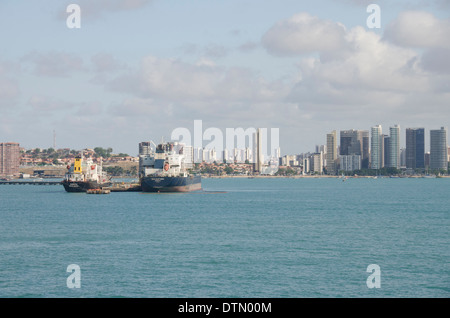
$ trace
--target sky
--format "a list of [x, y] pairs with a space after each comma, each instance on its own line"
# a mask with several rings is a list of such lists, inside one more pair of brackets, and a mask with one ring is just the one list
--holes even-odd
[[[182, 126], [194, 132], [194, 120], [202, 120], [203, 128], [219, 128], [225, 133], [225, 128], [279, 128], [281, 155], [314, 151], [315, 145], [326, 144], [326, 134], [334, 130], [365, 129], [380, 124], [387, 135], [391, 126], [399, 124], [402, 132], [401, 145], [405, 145], [405, 129], [409, 127], [425, 127], [428, 147], [429, 129], [450, 128], [450, 0], [400, 0], [396, 1], [336, 0], [301, 1], [297, 0], [73, 0], [43, 0], [39, 1], [1, 0], [0, 8], [0, 142], [19, 142], [25, 149], [53, 147], [55, 131], [57, 148], [79, 149], [110, 146], [117, 153], [138, 154], [138, 142], [169, 140], [173, 130]], [[81, 9], [80, 28], [68, 28], [66, 7], [77, 3]], [[372, 2], [380, 7], [380, 28], [370, 28], [367, 22], [373, 12], [366, 9]]]

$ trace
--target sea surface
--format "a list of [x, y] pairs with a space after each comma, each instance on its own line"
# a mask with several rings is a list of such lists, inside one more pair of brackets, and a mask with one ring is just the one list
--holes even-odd
[[[385, 297], [446, 298], [450, 296], [450, 179], [394, 179], [390, 178], [341, 180], [324, 178], [284, 179], [262, 179], [230, 178], [202, 180], [205, 192], [177, 194], [116, 193], [104, 195], [66, 193], [62, 186], [0, 185], [0, 297], [88, 297], [196, 298], [200, 297], [237, 298]], [[66, 270], [71, 263], [79, 266], [79, 278], [80, 288], [68, 288], [68, 279], [73, 273]], [[367, 269], [372, 263], [379, 266], [379, 280], [373, 280]], [[368, 288], [367, 279], [379, 282], [379, 288]]]

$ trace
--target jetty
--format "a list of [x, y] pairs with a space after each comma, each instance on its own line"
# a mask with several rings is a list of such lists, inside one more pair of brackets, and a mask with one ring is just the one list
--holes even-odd
[[6, 181], [2, 180], [4, 181], [0, 181], [0, 185], [61, 185], [61, 181], [54, 181], [36, 180], [32, 181], [12, 180]]
[[[104, 187], [101, 189], [109, 192], [137, 192], [142, 191], [140, 183], [130, 182], [115, 182], [109, 187]], [[31, 180], [21, 180], [15, 179], [17, 180], [0, 180], [0, 185], [61, 185], [61, 181]], [[92, 190], [97, 190], [96, 188]]]
[[120, 182], [116, 182], [111, 185], [111, 187], [104, 187], [103, 189], [109, 190], [112, 192], [137, 192], [142, 191], [141, 189], [141, 185], [138, 183]]

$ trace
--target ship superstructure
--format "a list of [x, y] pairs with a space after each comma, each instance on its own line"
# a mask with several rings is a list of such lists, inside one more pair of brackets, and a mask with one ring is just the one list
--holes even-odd
[[95, 163], [92, 158], [84, 158], [83, 156], [79, 156], [75, 158], [75, 162], [71, 165], [67, 166], [68, 171], [66, 173], [64, 179], [62, 183], [64, 187], [67, 192], [85, 192], [90, 189], [101, 189], [105, 187], [111, 186], [110, 178], [107, 175], [103, 170], [102, 166], [102, 162], [98, 163]]
[[139, 170], [142, 192], [187, 192], [201, 190], [201, 176], [197, 175], [191, 175], [186, 168], [186, 159], [183, 153], [183, 146], [173, 142], [169, 142], [159, 144], [154, 151], [152, 149], [145, 154], [140, 154], [139, 159]]

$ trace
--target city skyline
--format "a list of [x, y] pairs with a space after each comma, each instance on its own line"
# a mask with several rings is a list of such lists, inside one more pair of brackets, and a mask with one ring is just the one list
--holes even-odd
[[274, 127], [280, 129], [280, 146], [283, 154], [306, 152], [317, 144], [325, 144], [324, 136], [332, 130], [346, 129], [367, 130], [376, 123], [388, 127], [398, 124], [402, 127], [428, 127], [434, 129], [449, 125], [449, 121], [436, 124], [436, 119], [450, 118], [449, 97], [450, 68], [448, 39], [450, 35], [449, 4], [443, 1], [378, 1], [381, 11], [380, 28], [369, 28], [367, 7], [370, 2], [349, 0], [303, 2], [288, 0], [279, 1], [171, 2], [156, 0], [93, 2], [84, 0], [74, 1], [81, 6], [81, 29], [69, 29], [66, 24], [68, 1], [45, 0], [38, 3], [19, 1], [0, 3], [0, 35], [3, 43], [0, 52], [0, 140], [15, 141], [27, 148], [35, 147], [46, 148], [53, 147], [78, 149], [103, 145], [124, 153], [136, 153], [136, 144], [143, 140], [169, 139], [171, 131], [178, 127], [192, 127], [193, 120], [202, 119], [206, 125], [224, 130], [228, 127]]
[[[417, 142], [416, 134], [420, 132], [420, 148], [419, 152], [429, 153], [431, 145], [431, 132], [444, 129], [445, 131], [445, 141], [449, 140], [447, 126], [440, 126], [440, 129], [434, 128], [429, 129], [424, 127], [418, 128], [405, 127], [404, 129], [397, 124], [388, 127], [390, 135], [383, 134], [382, 129], [383, 125], [379, 124], [371, 127], [370, 129], [377, 127], [381, 127], [380, 138], [385, 138], [382, 142], [383, 152], [383, 158], [382, 162], [388, 164], [390, 160], [396, 161], [399, 155], [396, 151], [408, 148], [415, 151], [410, 156], [415, 156], [416, 149], [410, 147]], [[313, 148], [297, 152], [294, 154], [313, 152], [318, 152], [317, 147], [323, 147], [328, 150], [328, 141], [331, 134], [336, 134], [332, 138], [336, 138], [337, 156], [353, 153], [361, 155], [362, 159], [369, 156], [372, 144], [372, 140], [369, 129], [361, 130], [351, 128], [343, 130], [334, 130], [325, 134], [325, 138], [322, 138], [324, 142], [315, 144]], [[205, 147], [210, 143], [207, 141], [203, 141], [202, 147], [192, 147], [196, 149], [216, 150], [222, 155], [224, 150], [229, 151], [250, 149], [250, 151], [254, 151], [255, 140], [253, 138], [252, 143], [246, 142], [245, 147], [236, 147], [236, 143], [232, 148], [223, 147], [223, 149], [215, 149], [215, 147]], [[130, 155], [139, 155], [142, 144], [146, 144], [149, 148], [154, 141], [138, 141], [135, 151], [130, 152]], [[386, 137], [392, 137], [394, 135], [396, 141], [389, 146], [385, 146], [384, 141]], [[386, 159], [385, 150], [385, 149], [396, 149], [391, 155], [392, 159]], [[21, 148], [28, 149], [44, 149], [53, 148], [53, 146], [45, 147], [25, 147], [21, 146]], [[295, 153], [283, 153], [279, 146], [275, 152], [280, 152], [278, 158], [282, 155], [291, 155]], [[103, 145], [97, 145], [93, 146], [85, 146], [77, 150], [88, 149], [92, 149], [96, 147], [105, 146]], [[265, 155], [270, 157], [274, 152], [264, 147]], [[67, 147], [57, 147], [54, 149], [74, 149]], [[7, 141], [0, 141], [5, 143], [10, 142], [16, 143], [18, 141], [11, 140]], [[416, 167], [412, 163], [407, 166]], [[423, 162], [418, 165], [423, 168]], [[115, 151], [115, 153], [124, 153], [119, 151]], [[270, 143], [266, 138], [265, 143]], [[179, 140], [170, 140], [177, 142]], [[266, 134], [264, 137], [269, 138]], [[227, 144], [224, 141], [223, 145]], [[414, 160], [412, 158], [407, 160]]]

